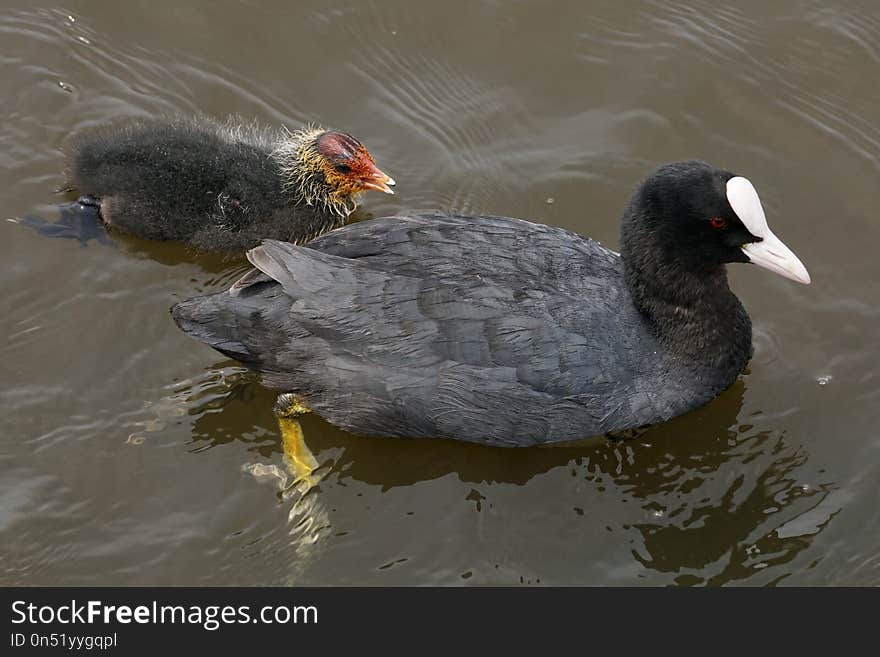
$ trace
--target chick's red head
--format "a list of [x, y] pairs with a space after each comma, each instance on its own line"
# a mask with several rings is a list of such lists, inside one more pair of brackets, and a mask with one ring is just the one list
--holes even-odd
[[375, 190], [393, 194], [391, 187], [395, 185], [395, 181], [377, 167], [372, 156], [362, 143], [349, 134], [337, 131], [327, 131], [318, 135], [315, 140], [315, 148], [322, 157], [322, 164], [327, 183], [335, 188], [335, 193], [341, 195], [350, 195], [369, 190]]

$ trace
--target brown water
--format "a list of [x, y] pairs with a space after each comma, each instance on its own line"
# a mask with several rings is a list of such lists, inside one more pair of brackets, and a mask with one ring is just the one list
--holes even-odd
[[370, 195], [363, 210], [373, 215], [435, 207], [518, 216], [568, 227], [615, 247], [621, 209], [637, 180], [657, 163], [697, 156], [750, 177], [761, 193], [771, 226], [802, 258], [815, 282], [807, 288], [746, 265], [731, 268], [732, 284], [754, 319], [756, 352], [749, 370], [733, 388], [705, 407], [622, 444], [596, 439], [565, 447], [508, 451], [445, 442], [366, 439], [346, 434], [313, 417], [304, 422], [308, 441], [325, 471], [323, 482], [303, 497], [287, 486], [271, 393], [231, 362], [177, 331], [167, 312], [174, 300], [228, 285], [242, 269], [174, 246], [116, 239], [116, 247], [48, 239], [12, 222], [0, 222], [2, 297], [0, 304], [0, 584], [751, 584], [880, 584], [880, 466], [878, 346], [880, 319], [878, 180], [880, 169], [880, 6], [869, 0], [826, 6], [820, 2], [535, 2], [315, 1], [301, 2], [77, 2], [36, 10], [30, 2], [2, 0], [0, 23], [0, 219], [35, 213], [54, 217], [66, 138], [82, 129], [124, 117], [176, 113], [238, 114], [295, 127], [312, 120], [347, 130], [361, 138], [399, 184], [397, 197]]

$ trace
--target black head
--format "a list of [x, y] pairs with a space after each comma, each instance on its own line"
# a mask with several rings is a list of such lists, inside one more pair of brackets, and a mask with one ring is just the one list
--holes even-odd
[[625, 260], [643, 260], [652, 275], [671, 270], [698, 276], [709, 276], [722, 269], [725, 263], [740, 262], [753, 262], [795, 280], [808, 283], [810, 278], [800, 261], [769, 229], [756, 191], [748, 180], [729, 171], [719, 169], [700, 161], [687, 161], [662, 165], [644, 180], [632, 198], [624, 216], [621, 237], [622, 254]]

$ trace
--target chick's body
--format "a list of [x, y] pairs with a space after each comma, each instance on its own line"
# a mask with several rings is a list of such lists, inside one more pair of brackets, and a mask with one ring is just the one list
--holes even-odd
[[[81, 136], [74, 144], [68, 174], [70, 187], [100, 203], [100, 217], [111, 229], [149, 239], [183, 241], [201, 249], [240, 252], [259, 243], [262, 237], [301, 243], [344, 223], [354, 206], [353, 196], [363, 188], [350, 184], [343, 194], [335, 194], [338, 183], [326, 172], [325, 159], [320, 153], [305, 154], [319, 135], [334, 134], [318, 130], [291, 133], [281, 130], [201, 119], [161, 120], [156, 119], [100, 129]], [[315, 191], [309, 198], [302, 195], [305, 187]]]

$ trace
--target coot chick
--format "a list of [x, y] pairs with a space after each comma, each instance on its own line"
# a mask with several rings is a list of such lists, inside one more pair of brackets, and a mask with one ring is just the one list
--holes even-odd
[[102, 128], [82, 135], [74, 142], [68, 168], [69, 188], [82, 194], [77, 206], [97, 210], [102, 221], [111, 229], [148, 239], [182, 241], [200, 249], [238, 253], [259, 243], [263, 237], [301, 243], [343, 224], [356, 206], [358, 194], [371, 189], [393, 194], [394, 180], [380, 170], [363, 144], [347, 133], [311, 128], [295, 132], [242, 124], [230, 119], [226, 124], [207, 119], [155, 119]]
[[566, 230], [506, 217], [479, 217], [443, 214], [385, 218], [348, 226], [301, 247], [269, 240], [247, 254], [255, 268], [226, 291], [181, 302], [171, 310], [180, 329], [261, 373], [266, 386], [290, 393], [279, 398], [279, 416], [291, 417], [310, 408], [342, 428], [360, 434], [403, 437], [441, 437], [499, 446], [524, 446], [576, 439], [661, 422], [707, 403], [734, 382], [752, 355], [750, 319], [727, 283], [726, 262], [751, 262], [804, 284], [811, 281], [801, 262], [768, 228], [759, 197], [749, 180], [697, 160], [660, 166], [639, 185], [623, 214], [620, 254]]

